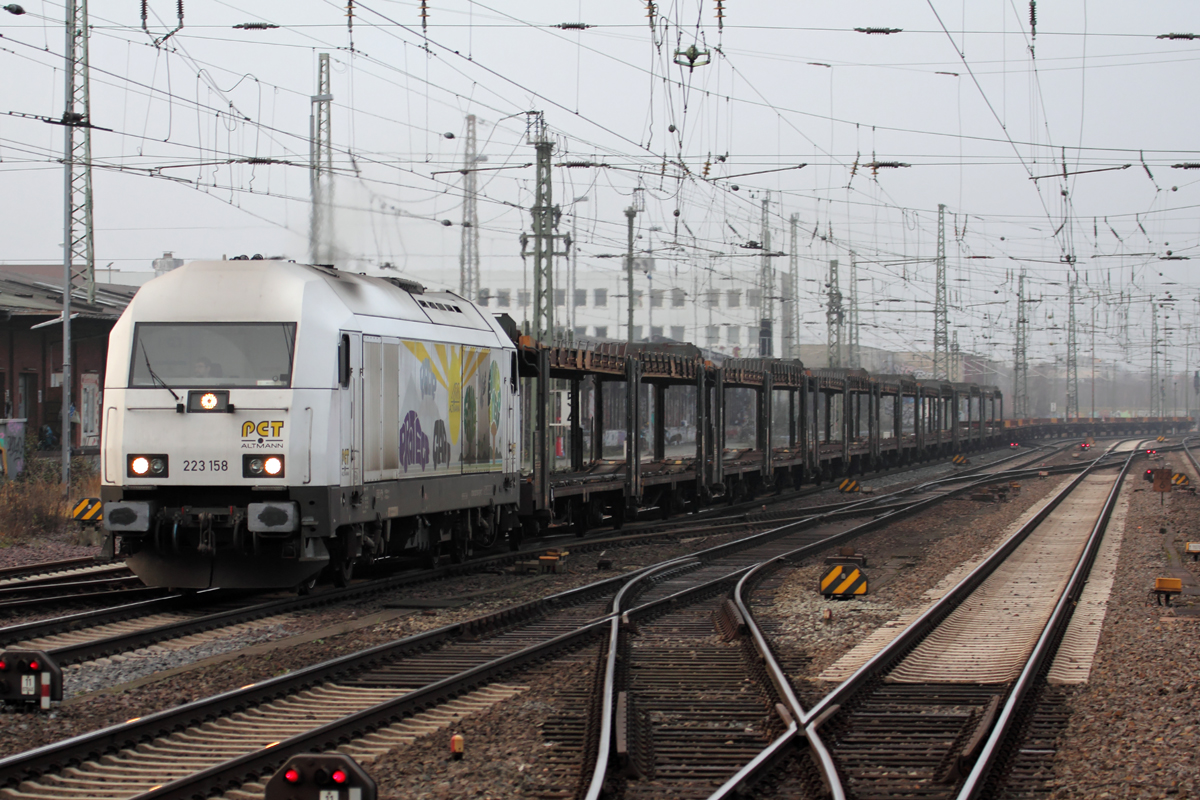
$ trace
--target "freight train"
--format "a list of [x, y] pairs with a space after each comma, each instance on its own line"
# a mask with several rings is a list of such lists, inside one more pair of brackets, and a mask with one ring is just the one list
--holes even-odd
[[512, 546], [554, 524], [577, 532], [651, 513], [681, 513], [712, 503], [988, 446], [1006, 445], [1012, 435], [1037, 435], [1044, 427], [1010, 428], [996, 387], [805, 367], [797, 360], [733, 359], [718, 363], [686, 344], [542, 343], [520, 335], [512, 321], [447, 292], [428, 292], [415, 283], [278, 260], [193, 261], [142, 286], [110, 334], [105, 380], [100, 468], [107, 555], [124, 560], [148, 586], [310, 589], [322, 574], [344, 586], [357, 565], [396, 556], [459, 560], [504, 541]]

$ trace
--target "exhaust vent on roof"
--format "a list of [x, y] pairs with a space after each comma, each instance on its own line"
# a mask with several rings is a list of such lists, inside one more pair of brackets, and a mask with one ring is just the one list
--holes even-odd
[[426, 288], [421, 284], [415, 281], [397, 277], [387, 277], [384, 279], [401, 289], [409, 292], [413, 294], [423, 294]]

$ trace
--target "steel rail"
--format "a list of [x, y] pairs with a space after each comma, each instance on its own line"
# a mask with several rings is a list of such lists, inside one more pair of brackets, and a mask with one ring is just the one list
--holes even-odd
[[[790, 712], [798, 720], [806, 720], [808, 716], [796, 697], [786, 674], [775, 658], [768, 640], [759, 627], [746, 598], [748, 587], [764, 577], [769, 570], [776, 569], [802, 555], [803, 549], [782, 555], [753, 567], [738, 583], [732, 599], [774, 686]], [[803, 731], [832, 800], [845, 800], [845, 791], [838, 780], [829, 781], [829, 776], [836, 776], [836, 768], [829, 752], [815, 726], [805, 725], [802, 729], [779, 738], [710, 796], [708, 800], [724, 800], [738, 795], [773, 766], [772, 759], [761, 758], [768, 751], [776, 752], [786, 744], [794, 745], [798, 732]], [[1086, 465], [1066, 465], [1052, 469], [1058, 472], [1074, 471]], [[1085, 466], [1101, 467], [1102, 456]], [[949, 482], [958, 476], [942, 480], [938, 483]]]
[[[465, 570], [464, 566], [452, 565], [434, 569], [355, 584], [306, 596], [285, 598], [228, 610], [72, 645], [51, 649], [49, 653], [61, 667], [136, 649], [167, 640], [274, 615], [328, 605], [455, 575]], [[190, 605], [196, 596], [214, 594], [219, 598], [226, 596], [221, 590], [205, 590], [195, 595], [176, 595], [56, 618], [0, 628], [0, 646], [81, 629], [88, 625], [98, 625], [127, 620], [139, 616], [176, 610], [182, 605]], [[823, 520], [892, 509], [870, 508], [871, 504], [910, 491], [902, 489], [899, 493], [813, 508], [814, 513], [801, 518], [802, 522], [818, 516]], [[628, 534], [624, 536], [590, 540], [582, 545], [582, 549], [626, 543], [646, 537], [652, 538], [662, 534]], [[488, 557], [472, 562], [471, 567], [480, 567], [514, 560], [541, 552], [533, 550]]]
[[0, 591], [7, 593], [20, 589], [68, 586], [76, 584], [85, 584], [97, 580], [113, 580], [125, 578], [136, 579], [131, 570], [123, 564], [112, 565], [96, 564], [93, 569], [81, 570], [69, 575], [59, 574], [71, 570], [65, 569], [54, 573], [30, 577], [26, 579], [11, 578], [0, 584]]
[[[610, 622], [609, 645], [602, 688], [600, 734], [595, 761], [585, 800], [598, 800], [603, 792], [611, 749], [617, 657], [620, 633], [623, 625], [627, 625], [635, 614], [640, 617], [666, 604], [678, 603], [683, 596], [711, 590], [715, 586], [737, 581], [741, 586], [748, 574], [766, 564], [777, 563], [782, 560], [807, 556], [889, 524], [902, 517], [914, 514], [982, 484], [1008, 478], [1003, 476], [989, 475], [965, 486], [916, 500], [899, 509], [878, 516], [860, 525], [803, 546], [763, 563], [740, 567], [725, 575], [644, 606], [622, 611], [614, 600], [614, 615]], [[768, 644], [760, 632], [755, 644], [767, 667], [772, 683], [786, 703], [787, 710], [796, 719], [784, 722], [798, 732], [804, 713], [781, 667], [775, 662]], [[621, 590], [621, 598], [643, 580], [661, 576], [670, 569], [701, 562], [704, 558], [715, 558], [730, 551], [730, 547], [748, 540], [740, 540], [676, 559], [650, 570]], [[775, 538], [802, 530], [834, 516], [832, 512], [819, 515], [749, 538], [758, 539], [769, 535]], [[833, 771], [832, 758], [814, 731], [805, 734], [824, 769]], [[778, 739], [768, 748], [772, 756], [752, 760], [756, 769], [779, 755], [785, 742]], [[844, 800], [838, 784], [833, 781], [834, 800]], [[745, 604], [739, 610], [745, 620], [751, 618]], [[867, 506], [878, 498], [872, 498], [853, 505]], [[741, 784], [739, 780], [728, 787], [731, 792]], [[899, 490], [895, 495], [908, 493], [913, 490]]]
[[1020, 675], [1011, 690], [973, 766], [957, 796], [958, 800], [972, 800], [979, 797], [1018, 711], [1049, 661], [1069, 623], [1078, 599], [1081, 594], [1133, 460], [1138, 454], [1136, 450], [1129, 455], [1108, 496], [1099, 516], [1094, 524], [1083, 551], [1069, 580]]
[[96, 558], [92, 556], [83, 556], [74, 558], [45, 562], [40, 562], [18, 566], [0, 568], [0, 580], [13, 580], [25, 575], [51, 574], [97, 564]]
[[127, 601], [131, 599], [157, 595], [161, 598], [166, 590], [161, 588], [140, 586], [133, 588], [116, 589], [105, 591], [69, 594], [46, 597], [28, 597], [20, 599], [8, 600], [0, 602], [0, 611], [10, 611], [28, 608], [38, 608], [50, 605], [76, 603], [103, 600], [116, 600]]
[[50, 770], [85, 761], [189, 725], [197, 724], [290, 694], [332, 679], [339, 675], [418, 650], [431, 648], [489, 629], [542, 615], [559, 606], [585, 601], [617, 587], [629, 579], [630, 575], [623, 575], [504, 609], [470, 620], [445, 626], [300, 669], [244, 687], [153, 714], [0, 759], [0, 786], [12, 786]]
[[605, 678], [602, 688], [601, 714], [599, 738], [591, 780], [584, 796], [586, 800], [599, 800], [604, 787], [610, 755], [615, 713], [615, 678], [621, 626], [629, 623], [627, 615], [622, 612], [622, 602], [643, 581], [669, 573], [675, 573], [688, 566], [701, 564], [699, 560], [692, 558], [669, 561], [660, 567], [646, 572], [625, 584], [614, 598], [612, 605], [612, 617], [608, 620], [609, 632], [605, 668]]
[[[850, 676], [822, 698], [801, 720], [807, 734], [817, 736], [819, 727], [843, 704], [865, 684], [876, 677], [897, 661], [930, 632], [987, 579], [1011, 554], [1070, 494], [1098, 465], [1099, 458], [1051, 499], [1042, 509], [980, 564]], [[1136, 447], [1128, 456], [1126, 466], [1114, 485], [1119, 486], [1131, 462], [1138, 454]], [[840, 786], [840, 778], [835, 770], [825, 775], [830, 786]], [[1107, 452], [1112, 453], [1122, 442], [1117, 442]]]
[[832, 757], [817, 733], [800, 727], [799, 720], [803, 720], [806, 712], [796, 696], [786, 673], [778, 662], [768, 641], [755, 620], [746, 598], [750, 585], [765, 577], [766, 572], [787, 563], [800, 553], [795, 551], [756, 565], [743, 575], [734, 589], [732, 600], [761, 660], [769, 678], [781, 698], [791, 719], [783, 718], [788, 725], [788, 729], [709, 796], [708, 800], [726, 800], [743, 795], [754, 782], [774, 768], [788, 750], [794, 746], [799, 735], [804, 734], [832, 800], [845, 800], [844, 793], [839, 783], [829, 784], [825, 776], [837, 773]]
[[[228, 692], [97, 731], [87, 733], [0, 760], [0, 783], [14, 785], [53, 769], [79, 763], [185, 726], [199, 723], [309, 687], [343, 673], [418, 649], [436, 646], [457, 637], [468, 635], [492, 625], [509, 624], [518, 619], [536, 616], [557, 605], [600, 593], [627, 581], [640, 578], [640, 573], [617, 577], [506, 609], [469, 621], [455, 624], [345, 656]], [[821, 516], [702, 551], [704, 555], [713, 557], [775, 538], [820, 522]], [[863, 532], [889, 522], [898, 515], [894, 512], [879, 517], [851, 530]], [[970, 488], [965, 488], [912, 503], [913, 508], [923, 507]], [[847, 531], [816, 543], [824, 548], [845, 538]], [[271, 749], [271, 757], [286, 759], [289, 750], [281, 745]], [[678, 559], [656, 567], [662, 569], [679, 566]], [[676, 602], [681, 592], [660, 602]], [[206, 774], [205, 780], [227, 780]], [[740, 570], [720, 580], [730, 581]], [[700, 588], [710, 590], [719, 580]], [[588, 624], [603, 624], [605, 617]], [[320, 729], [327, 732], [333, 729], [331, 724]], [[691, 560], [698, 554], [682, 558]]]

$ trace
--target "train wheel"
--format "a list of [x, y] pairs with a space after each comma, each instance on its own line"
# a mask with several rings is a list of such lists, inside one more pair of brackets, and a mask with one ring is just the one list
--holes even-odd
[[586, 509], [586, 523], [587, 528], [595, 528], [601, 526], [604, 521], [605, 504], [601, 498], [597, 497], [589, 498]]
[[305, 596], [311, 593], [316, 586], [318, 581], [318, 573], [302, 581], [297, 585], [296, 590], [297, 594], [301, 596]]
[[354, 564], [354, 560], [343, 555], [338, 559], [337, 563], [331, 565], [333, 581], [335, 586], [341, 588], [348, 586], [353, 576]]
[[611, 517], [611, 524], [614, 530], [619, 530], [624, 526], [627, 516], [626, 509], [623, 499], [613, 505]]
[[465, 533], [460, 536], [456, 534], [450, 544], [450, 561], [454, 564], [462, 564], [469, 560], [472, 552], [469, 542]]

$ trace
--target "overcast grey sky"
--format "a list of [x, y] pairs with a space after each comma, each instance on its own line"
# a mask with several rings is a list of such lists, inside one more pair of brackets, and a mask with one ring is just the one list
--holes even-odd
[[[306, 259], [308, 228], [308, 128], [318, 52], [332, 53], [339, 245], [347, 267], [362, 269], [387, 261], [426, 283], [457, 287], [464, 117], [474, 113], [487, 171], [480, 173], [483, 280], [520, 268], [518, 233], [529, 228], [534, 149], [525, 142], [525, 111], [541, 110], [560, 147], [555, 160], [604, 164], [555, 170], [555, 200], [579, 218], [582, 263], [589, 269], [619, 269], [619, 262], [593, 258], [624, 249], [624, 209], [637, 185], [647, 192], [638, 230], [661, 227], [652, 245], [686, 287], [690, 270], [723, 268], [752, 287], [758, 263], [738, 247], [758, 238], [763, 192], [771, 198], [773, 248], [788, 250], [787, 219], [798, 213], [803, 274], [819, 279], [829, 258], [860, 259], [863, 344], [928, 349], [919, 318], [882, 313], [888, 299], [932, 301], [938, 203], [946, 203], [952, 313], [962, 347], [1006, 361], [1011, 358], [1016, 271], [1029, 270], [1037, 358], [1061, 357], [1070, 256], [1075, 258], [1082, 293], [1081, 327], [1097, 304], [1099, 356], [1149, 363], [1149, 298], [1172, 293], [1190, 326], [1199, 291], [1189, 256], [1200, 260], [1200, 173], [1171, 166], [1200, 160], [1196, 102], [1200, 40], [1156, 38], [1164, 33], [1200, 33], [1197, 3], [1042, 2], [1032, 31], [1028, 0], [812, 3], [724, 1], [724, 28], [718, 25], [716, 0], [659, 2], [651, 19], [642, 0], [484, 2], [429, 0], [424, 31], [419, 2], [355, 1], [351, 28], [343, 1], [188, 2], [182, 30], [156, 44], [176, 23], [174, 1], [148, 0], [149, 33], [142, 30], [139, 3], [91, 1], [92, 112], [94, 143], [97, 266], [141, 270], [166, 249], [188, 259], [257, 252]], [[0, 262], [61, 262], [61, 126], [0, 115]], [[0, 13], [0, 111], [60, 117], [62, 113], [62, 4], [26, 0], [24, 17]], [[823, 336], [821, 298], [811, 292], [802, 299], [807, 341]], [[695, 44], [711, 61], [692, 70], [675, 64], [677, 51]], [[1187, 332], [1172, 320], [1170, 353], [1182, 367]], [[1135, 298], [1127, 325], [1119, 313], [1121, 292]], [[290, 162], [272, 166], [225, 162], [253, 157]], [[266, 22], [280, 27], [249, 31], [233, 25]], [[855, 28], [903, 29], [889, 35], [855, 32]], [[911, 166], [871, 170], [872, 160]]]

